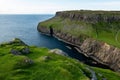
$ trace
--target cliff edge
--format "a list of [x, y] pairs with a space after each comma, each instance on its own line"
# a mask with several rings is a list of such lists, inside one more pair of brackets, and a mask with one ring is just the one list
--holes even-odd
[[80, 11], [69, 11], [57, 12], [55, 16], [55, 17], [52, 18], [46, 21], [39, 23], [38, 27], [38, 31], [42, 32], [43, 33], [52, 35], [72, 45], [74, 45], [77, 50], [81, 52], [85, 55], [94, 59], [100, 63], [101, 63], [108, 66], [112, 69], [116, 71], [120, 71], [120, 11], [90, 11], [82, 10]]

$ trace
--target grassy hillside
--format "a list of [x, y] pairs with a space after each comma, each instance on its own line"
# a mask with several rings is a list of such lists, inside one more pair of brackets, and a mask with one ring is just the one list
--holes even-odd
[[97, 76], [98, 80], [100, 80], [104, 78], [108, 80], [119, 80], [120, 78], [120, 74], [116, 72], [114, 72], [110, 70], [97, 68], [88, 66], [82, 63], [77, 60], [69, 58], [65, 56], [60, 55], [51, 53], [50, 52], [47, 48], [41, 48], [33, 46], [28, 46], [23, 43], [23, 42], [18, 39], [14, 39], [16, 40], [10, 42], [1, 44], [0, 47], [0, 80], [88, 80], [93, 77], [92, 76], [91, 70], [95, 72]]
[[[120, 12], [115, 11], [117, 12], [112, 11], [114, 12], [106, 11], [67, 11], [63, 12], [60, 12], [60, 14], [58, 14], [53, 18], [51, 19], [40, 23], [38, 26], [50, 27], [51, 26], [56, 30], [62, 31], [66, 33], [69, 33], [74, 36], [79, 38], [81, 34], [82, 35], [85, 35], [89, 37], [91, 37], [98, 40], [105, 42], [109, 44], [120, 48], [120, 22], [119, 18], [120, 16]], [[79, 20], [80, 18], [78, 17], [86, 17], [87, 15], [88, 19], [88, 20], [84, 21], [86, 20]], [[91, 19], [93, 18], [93, 20], [89, 20]], [[81, 15], [83, 16], [78, 16]], [[113, 17], [114, 15], [114, 19]], [[106, 22], [105, 20], [106, 18]]]

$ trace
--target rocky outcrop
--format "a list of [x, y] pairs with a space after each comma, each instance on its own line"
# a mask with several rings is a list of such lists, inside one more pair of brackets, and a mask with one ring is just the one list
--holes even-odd
[[71, 11], [57, 12], [56, 15], [57, 16], [64, 18], [68, 18], [72, 20], [79, 20], [89, 22], [93, 22], [91, 23], [96, 22], [102, 22], [100, 21], [109, 22], [116, 21], [120, 21], [120, 11], [112, 11], [114, 12], [110, 11], [111, 12], [107, 11], [88, 11], [84, 10], [86, 11], [82, 10], [80, 11]]
[[29, 49], [28, 45], [27, 45], [21, 40], [17, 38], [14, 38], [13, 40], [6, 43], [0, 44], [0, 46], [12, 45], [15, 46], [16, 45], [20, 47], [12, 47], [12, 50], [11, 48], [10, 53], [14, 54], [15, 55], [29, 54], [30, 53], [30, 49]]
[[102, 42], [91, 39], [86, 39], [82, 44], [80, 47], [80, 48], [83, 52], [83, 53], [96, 60], [102, 63], [103, 64], [104, 64], [110, 67], [110, 68], [115, 70], [116, 71], [120, 71], [120, 49], [107, 44], [107, 43]]
[[[75, 48], [83, 54], [88, 57], [90, 57], [100, 63], [106, 65], [112, 69], [116, 71], [119, 71], [120, 73], [120, 49], [110, 45], [104, 42], [96, 40], [84, 35], [81, 35], [78, 37], [73, 36], [72, 34], [66, 33], [61, 30], [57, 30], [53, 28], [52, 31], [53, 29], [53, 36], [54, 36], [60, 39], [65, 42], [74, 46], [75, 46]], [[112, 22], [116, 21], [114, 22], [119, 22], [120, 20], [120, 14], [119, 10], [118, 12], [111, 12], [110, 14], [108, 11], [106, 15], [106, 12], [95, 12], [97, 13], [93, 12], [87, 13], [84, 14], [84, 11], [82, 11], [79, 13], [71, 11], [69, 12], [57, 12], [55, 17], [70, 18], [68, 19], [81, 20], [87, 22], [91, 22], [93, 23], [101, 21], [108, 22], [108, 23], [112, 21]], [[50, 28], [49, 27], [39, 26], [38, 25], [38, 30], [43, 33], [48, 34], [52, 33], [50, 32]]]
[[66, 53], [59, 49], [54, 49], [50, 50], [50, 53], [52, 53], [64, 56], [68, 56]]
[[37, 30], [41, 32], [46, 34], [50, 34], [50, 29], [43, 26], [39, 27], [37, 27]]
[[11, 49], [10, 53], [14, 54], [15, 55], [28, 54], [30, 53], [30, 51], [28, 47], [24, 47], [20, 48], [17, 48]]

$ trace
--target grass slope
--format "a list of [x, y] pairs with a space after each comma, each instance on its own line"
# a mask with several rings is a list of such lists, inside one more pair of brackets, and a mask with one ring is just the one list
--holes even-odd
[[[77, 60], [69, 58], [68, 57], [55, 54], [48, 52], [50, 51], [46, 48], [41, 48], [33, 46], [27, 46], [22, 43], [19, 39], [15, 39], [12, 43], [8, 42], [0, 45], [0, 80], [90, 80], [91, 76], [91, 72], [86, 68], [90, 68], [90, 66], [88, 66], [82, 63]], [[91, 69], [95, 71], [98, 78], [98, 80], [105, 78], [108, 80], [119, 80], [120, 78], [120, 74], [116, 72], [114, 72], [110, 70], [103, 69], [91, 67]], [[30, 49], [30, 52], [27, 54], [22, 53], [21, 55], [15, 55], [11, 53], [11, 49], [15, 49], [19, 51], [20, 51], [26, 47]]]
[[[115, 21], [109, 22], [111, 23], [101, 21], [93, 24], [94, 23], [85, 22], [87, 21], [73, 20], [72, 18], [72, 20], [69, 18], [65, 18], [58, 16], [55, 17], [51, 19], [40, 23], [38, 26], [50, 27], [51, 26], [56, 30], [60, 30], [62, 31], [70, 34], [77, 37], [80, 37], [80, 35], [85, 35], [101, 41], [105, 42], [109, 44], [120, 48], [120, 21]], [[76, 14], [83, 14], [85, 15], [96, 14], [94, 15], [102, 13], [102, 15], [103, 17], [117, 15], [119, 16], [120, 14], [119, 12], [115, 12], [95, 11], [94, 12], [90, 11], [82, 11], [84, 12], [80, 11], [82, 12], [78, 11], [67, 11], [69, 12], [65, 11], [67, 12], [63, 12], [67, 14], [73, 13]]]

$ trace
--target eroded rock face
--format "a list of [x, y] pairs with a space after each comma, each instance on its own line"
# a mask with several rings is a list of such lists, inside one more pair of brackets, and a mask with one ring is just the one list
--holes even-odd
[[43, 26], [39, 27], [36, 27], [39, 29], [37, 30], [46, 34], [50, 34], [50, 29]]
[[63, 40], [68, 42], [69, 43], [74, 45], [78, 47], [80, 51], [81, 50], [85, 56], [86, 54], [87, 56], [92, 58], [100, 62], [101, 63], [106, 65], [110, 67], [110, 68], [115, 70], [116, 71], [120, 71], [120, 49], [107, 44], [108, 43], [101, 42], [93, 39], [87, 38], [82, 42], [83, 41], [79, 42], [81, 41], [77, 38], [75, 38], [69, 35], [69, 36], [66, 35], [62, 33], [62, 34], [59, 33], [55, 35], [57, 36], [57, 37]]
[[[72, 11], [69, 11], [65, 12], [67, 11], [61, 12], [57, 12], [56, 15], [57, 16], [64, 18], [68, 18], [72, 20], [79, 20], [89, 22], [98, 22], [102, 21], [105, 22], [120, 21], [120, 12], [118, 11], [115, 12], [115, 11], [112, 12], [111, 10], [110, 14], [108, 10], [108, 12], [103, 11], [105, 12], [101, 11], [88, 11], [84, 10], [86, 11], [82, 10], [84, 11], [74, 11], [76, 12]], [[106, 14], [107, 12], [107, 16]]]
[[118, 48], [116, 48], [107, 44], [108, 43], [101, 42], [91, 39], [86, 39], [80, 47], [80, 48], [83, 50], [84, 54], [86, 54], [90, 57], [94, 58], [98, 60], [104, 64], [108, 65], [108, 66], [116, 71], [120, 71], [120, 49]]
[[[73, 36], [67, 33], [63, 33], [65, 32], [55, 30], [54, 32], [54, 36], [55, 36], [65, 41], [66, 42], [70, 43], [68, 44], [72, 44], [75, 45], [73, 44], [80, 45], [81, 45], [82, 40], [81, 42], [80, 38]], [[81, 37], [83, 38], [82, 35]]]

